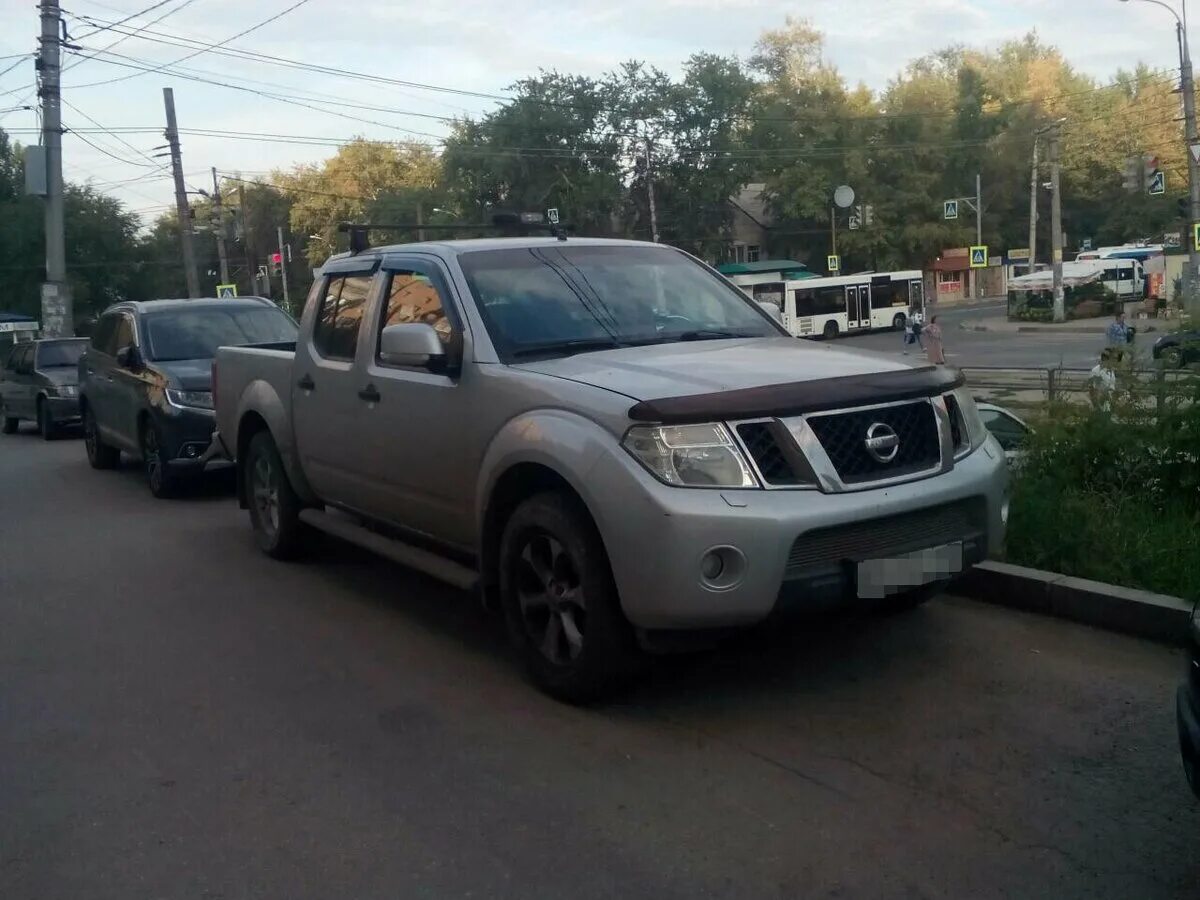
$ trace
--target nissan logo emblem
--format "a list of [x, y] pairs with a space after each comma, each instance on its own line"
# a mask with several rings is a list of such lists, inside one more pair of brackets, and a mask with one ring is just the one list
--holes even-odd
[[899, 451], [899, 438], [894, 429], [885, 423], [875, 422], [868, 427], [864, 444], [868, 453], [873, 459], [882, 464], [887, 464], [895, 459]]

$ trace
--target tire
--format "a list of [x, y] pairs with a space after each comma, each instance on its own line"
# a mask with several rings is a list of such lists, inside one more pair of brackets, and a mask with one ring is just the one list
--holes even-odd
[[54, 423], [50, 415], [48, 407], [44, 400], [39, 400], [37, 404], [37, 422], [39, 433], [44, 441], [51, 441], [56, 439], [59, 434], [58, 426]]
[[89, 463], [93, 469], [102, 470], [116, 468], [119, 463], [120, 453], [118, 449], [105, 444], [99, 434], [94, 415], [89, 406], [84, 406], [83, 417], [84, 443]]
[[178, 496], [185, 480], [171, 469], [163, 455], [161, 434], [158, 429], [152, 422], [146, 421], [141, 430], [141, 453], [148, 486], [153, 496], [159, 499], [170, 499]]
[[902, 313], [898, 313], [894, 318], [892, 324], [894, 330], [899, 331], [903, 331], [907, 321], [907, 317]]
[[298, 556], [304, 545], [306, 530], [299, 517], [303, 504], [291, 485], [270, 432], [263, 430], [254, 435], [240, 464], [243, 466], [242, 477], [251, 522], [256, 541], [264, 554], [277, 559], [291, 559]]
[[5, 434], [13, 434], [18, 431], [20, 422], [19, 418], [7, 416], [3, 401], [0, 401], [0, 430]]
[[604, 546], [590, 516], [577, 500], [558, 492], [546, 492], [527, 499], [516, 508], [505, 525], [500, 548], [500, 595], [510, 636], [533, 681], [548, 695], [572, 704], [595, 702], [628, 686], [639, 669], [642, 657], [632, 628], [623, 615]]
[[1165, 367], [1172, 369], [1181, 369], [1184, 365], [1184, 359], [1182, 349], [1178, 347], [1166, 347], [1162, 353], [1161, 358]]
[[823, 328], [823, 335], [824, 339], [829, 340], [835, 339], [839, 333], [839, 328], [837, 323], [833, 321], [828, 321]]

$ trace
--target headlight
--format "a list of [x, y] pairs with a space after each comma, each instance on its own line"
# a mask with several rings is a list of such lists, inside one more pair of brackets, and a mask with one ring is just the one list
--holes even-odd
[[956, 402], [961, 418], [961, 425], [965, 428], [966, 439], [969, 444], [968, 452], [972, 452], [980, 447], [986, 440], [989, 433], [979, 414], [975, 401], [970, 392], [964, 387], [960, 387], [953, 392], [953, 396]]
[[47, 386], [47, 394], [50, 396], [56, 396], [62, 398], [76, 398], [78, 395], [78, 386], [70, 385]]
[[166, 395], [169, 403], [177, 407], [186, 408], [213, 409], [213, 400], [211, 391], [192, 391], [168, 389]]
[[700, 487], [750, 488], [758, 487], [749, 467], [725, 426], [719, 423], [675, 426], [635, 426], [628, 431], [622, 445], [656, 477], [667, 484]]

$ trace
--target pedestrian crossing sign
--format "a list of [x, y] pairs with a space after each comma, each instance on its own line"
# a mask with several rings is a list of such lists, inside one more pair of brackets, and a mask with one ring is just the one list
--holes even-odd
[[840, 260], [838, 255], [834, 254], [827, 255], [827, 269], [831, 272], [836, 272], [840, 271]]
[[983, 268], [988, 266], [988, 249], [986, 245], [976, 245], [970, 247], [970, 268]]
[[217, 298], [234, 298], [238, 297], [236, 284], [218, 284], [216, 287], [216, 294]]
[[1193, 224], [1193, 245], [1195, 249], [1200, 250], [1200, 223]]

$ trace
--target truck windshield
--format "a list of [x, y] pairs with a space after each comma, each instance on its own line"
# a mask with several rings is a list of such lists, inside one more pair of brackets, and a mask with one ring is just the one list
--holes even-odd
[[50, 341], [42, 342], [38, 345], [36, 361], [36, 368], [41, 369], [59, 367], [75, 367], [83, 353], [87, 344], [87, 340], [68, 340], [64, 341]]
[[149, 314], [143, 317], [144, 349], [149, 359], [163, 362], [177, 360], [214, 358], [218, 347], [258, 343], [287, 342], [296, 340], [297, 327], [293, 320], [277, 308], [252, 307], [234, 308], [207, 307], [200, 309], [179, 309]]
[[625, 246], [572, 246], [568, 243], [557, 246], [468, 252], [459, 261], [499, 354], [508, 360], [536, 355], [564, 355], [625, 346], [693, 340], [779, 336], [782, 332], [748, 299], [682, 253], [669, 248]]

